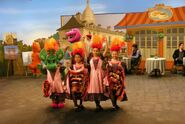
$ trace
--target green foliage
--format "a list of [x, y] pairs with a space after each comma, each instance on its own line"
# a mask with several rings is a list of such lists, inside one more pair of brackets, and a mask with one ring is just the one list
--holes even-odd
[[124, 37], [125, 42], [126, 41], [130, 41], [133, 40], [134, 36], [132, 34], [126, 33]]
[[0, 53], [2, 51], [3, 53], [3, 46], [4, 45], [0, 44]]
[[22, 40], [18, 41], [17, 43], [19, 51], [20, 52], [22, 52], [23, 44]]
[[58, 32], [56, 33], [52, 36], [55, 40], [59, 40], [59, 33]]
[[24, 44], [22, 48], [22, 52], [32, 51], [32, 47], [29, 45]]
[[157, 35], [158, 39], [163, 39], [164, 37], [164, 33], [162, 32], [158, 32]]
[[6, 75], [7, 67], [7, 62], [8, 64], [7, 60], [4, 60], [4, 48], [2, 44], [0, 44], [0, 76], [5, 76]]
[[28, 47], [28, 51], [32, 51], [32, 46], [29, 45]]
[[2, 60], [4, 61], [0, 61], [0, 69], [1, 67], [0, 72], [1, 77], [2, 76], [6, 76], [7, 72], [8, 62], [7, 60]]

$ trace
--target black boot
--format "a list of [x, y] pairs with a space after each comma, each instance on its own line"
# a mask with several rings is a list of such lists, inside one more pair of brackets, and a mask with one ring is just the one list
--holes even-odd
[[76, 94], [72, 94], [73, 101], [74, 105], [74, 111], [79, 111], [80, 110], [78, 105], [77, 102]]
[[81, 110], [85, 109], [85, 108], [82, 103], [82, 99], [80, 99], [80, 103], [79, 107]]
[[117, 104], [117, 100], [116, 95], [113, 101], [113, 106], [112, 110], [114, 111], [119, 109], [120, 108]]
[[99, 112], [104, 110], [103, 109], [100, 104], [100, 101], [96, 100], [95, 101], [96, 105], [96, 109], [95, 112]]

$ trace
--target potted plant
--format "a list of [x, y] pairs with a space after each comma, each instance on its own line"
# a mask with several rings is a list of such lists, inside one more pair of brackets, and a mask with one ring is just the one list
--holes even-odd
[[157, 36], [160, 41], [163, 40], [164, 36], [164, 33], [162, 32], [158, 32]]
[[125, 42], [132, 41], [134, 36], [130, 33], [126, 33], [125, 35], [125, 39], [123, 40], [127, 41]]

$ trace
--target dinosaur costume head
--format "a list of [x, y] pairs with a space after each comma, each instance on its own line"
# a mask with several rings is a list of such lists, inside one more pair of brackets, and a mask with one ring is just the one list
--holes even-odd
[[40, 44], [37, 42], [33, 42], [32, 47], [33, 52], [35, 53], [40, 52], [41, 48], [40, 49]]
[[80, 30], [76, 28], [73, 28], [73, 29], [66, 33], [67, 38], [68, 36], [68, 40], [70, 43], [74, 43], [80, 41], [81, 37]]
[[79, 29], [75, 28], [72, 29], [72, 30], [66, 33], [66, 35], [68, 38], [68, 42], [72, 43], [72, 55], [75, 56], [73, 55], [78, 54], [82, 57], [84, 57], [84, 50], [85, 46], [83, 42], [80, 41], [81, 36], [80, 31]]
[[46, 66], [46, 68], [50, 71], [55, 71], [57, 67], [57, 65], [63, 57], [63, 52], [60, 48], [59, 50], [59, 46], [57, 42], [54, 38], [50, 38], [52, 39], [49, 39], [45, 42], [44, 49], [42, 49], [40, 53], [40, 57], [43, 62]]

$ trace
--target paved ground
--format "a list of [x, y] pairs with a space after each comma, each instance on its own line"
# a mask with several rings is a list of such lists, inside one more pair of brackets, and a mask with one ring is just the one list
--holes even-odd
[[131, 75], [127, 76], [127, 92], [129, 101], [124, 103], [119, 103], [121, 110], [114, 112], [111, 111], [111, 101], [102, 102], [102, 106], [106, 109], [102, 112], [96, 113], [94, 111], [95, 106], [94, 103], [88, 102], [85, 103], [86, 110], [79, 112], [73, 112], [73, 106], [72, 101], [66, 101], [66, 105], [64, 109], [60, 110], [54, 110], [49, 107], [50, 101], [49, 99], [42, 97], [41, 87], [41, 83], [45, 78], [38, 79], [26, 78], [22, 78], [0, 79], [0, 124], [122, 124], [176, 124], [185, 124], [185, 77], [178, 75], [172, 74], [168, 74], [165, 76], [156, 78], [145, 75]]

